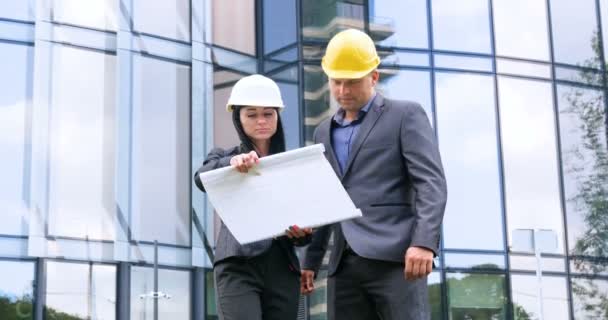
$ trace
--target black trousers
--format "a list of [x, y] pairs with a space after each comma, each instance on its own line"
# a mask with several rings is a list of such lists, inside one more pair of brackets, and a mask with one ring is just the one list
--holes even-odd
[[214, 270], [216, 289], [217, 309], [220, 320], [296, 320], [300, 293], [300, 275], [293, 270], [285, 253], [277, 243], [273, 243], [272, 247], [262, 255], [251, 258], [232, 257], [220, 262], [215, 265]]
[[426, 320], [430, 319], [430, 311], [429, 307], [427, 281], [426, 277], [418, 280], [404, 280], [404, 266], [400, 263], [382, 261], [363, 258], [350, 251], [344, 251], [337, 271], [333, 276], [328, 278], [328, 315], [330, 320]]

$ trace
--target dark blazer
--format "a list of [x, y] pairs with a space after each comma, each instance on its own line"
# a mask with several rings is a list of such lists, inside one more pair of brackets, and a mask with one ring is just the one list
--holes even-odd
[[447, 198], [447, 188], [437, 143], [434, 132], [424, 111], [419, 104], [413, 102], [390, 100], [377, 94], [370, 109], [363, 119], [352, 146], [347, 164], [342, 176], [331, 143], [331, 118], [322, 122], [314, 132], [314, 143], [324, 143], [326, 156], [357, 208], [361, 209], [363, 217], [319, 228], [314, 233], [312, 242], [306, 252], [303, 268], [313, 270], [318, 274], [332, 229], [335, 247], [331, 254], [328, 271], [330, 276], [335, 273], [345, 246], [345, 240], [358, 255], [366, 258], [403, 263], [406, 250], [411, 246], [425, 247], [438, 254], [440, 230]]
[[[285, 236], [282, 236], [275, 239], [267, 239], [244, 245], [241, 245], [230, 232], [222, 221], [220, 228], [219, 235], [216, 243], [216, 247], [214, 265], [221, 261], [231, 257], [252, 257], [260, 255], [267, 251], [271, 246], [273, 241], [276, 241], [286, 253], [290, 263], [292, 271], [299, 273], [300, 269], [299, 261], [295, 253], [294, 246], [303, 246], [310, 242], [311, 237], [307, 237], [298, 241], [292, 240]], [[200, 190], [205, 192], [204, 187], [199, 177], [199, 173], [225, 167], [230, 165], [230, 159], [237, 154], [243, 153], [241, 147], [236, 147], [226, 150], [218, 148], [211, 150], [206, 159], [196, 173], [194, 177], [195, 183]]]

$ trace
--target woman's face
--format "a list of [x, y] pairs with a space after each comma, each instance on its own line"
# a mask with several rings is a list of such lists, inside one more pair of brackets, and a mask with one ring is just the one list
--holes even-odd
[[276, 109], [271, 107], [251, 107], [247, 106], [240, 109], [240, 118], [245, 134], [255, 141], [271, 139], [270, 138], [275, 134], [277, 129], [278, 115]]

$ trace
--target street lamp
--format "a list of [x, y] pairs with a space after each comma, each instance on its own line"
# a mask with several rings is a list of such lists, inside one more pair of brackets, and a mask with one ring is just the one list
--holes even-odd
[[539, 319], [544, 320], [543, 303], [542, 276], [542, 264], [541, 253], [556, 253], [558, 245], [557, 235], [554, 230], [546, 229], [515, 229], [512, 233], [512, 244], [509, 251], [515, 252], [534, 253], [536, 260], [536, 271], [538, 290], [538, 297]]

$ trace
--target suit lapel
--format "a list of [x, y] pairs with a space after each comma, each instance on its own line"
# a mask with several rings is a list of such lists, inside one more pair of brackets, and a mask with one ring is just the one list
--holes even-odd
[[346, 176], [353, 162], [363, 143], [371, 131], [374, 126], [381, 115], [383, 111], [384, 101], [383, 97], [378, 93], [375, 98], [368, 112], [365, 116], [355, 137], [347, 163], [342, 178]]
[[326, 121], [322, 123], [319, 129], [319, 142], [324, 144], [327, 159], [336, 173], [336, 175], [340, 177], [340, 170], [337, 159], [335, 155], [333, 147], [331, 141], [331, 118], [330, 121]]

